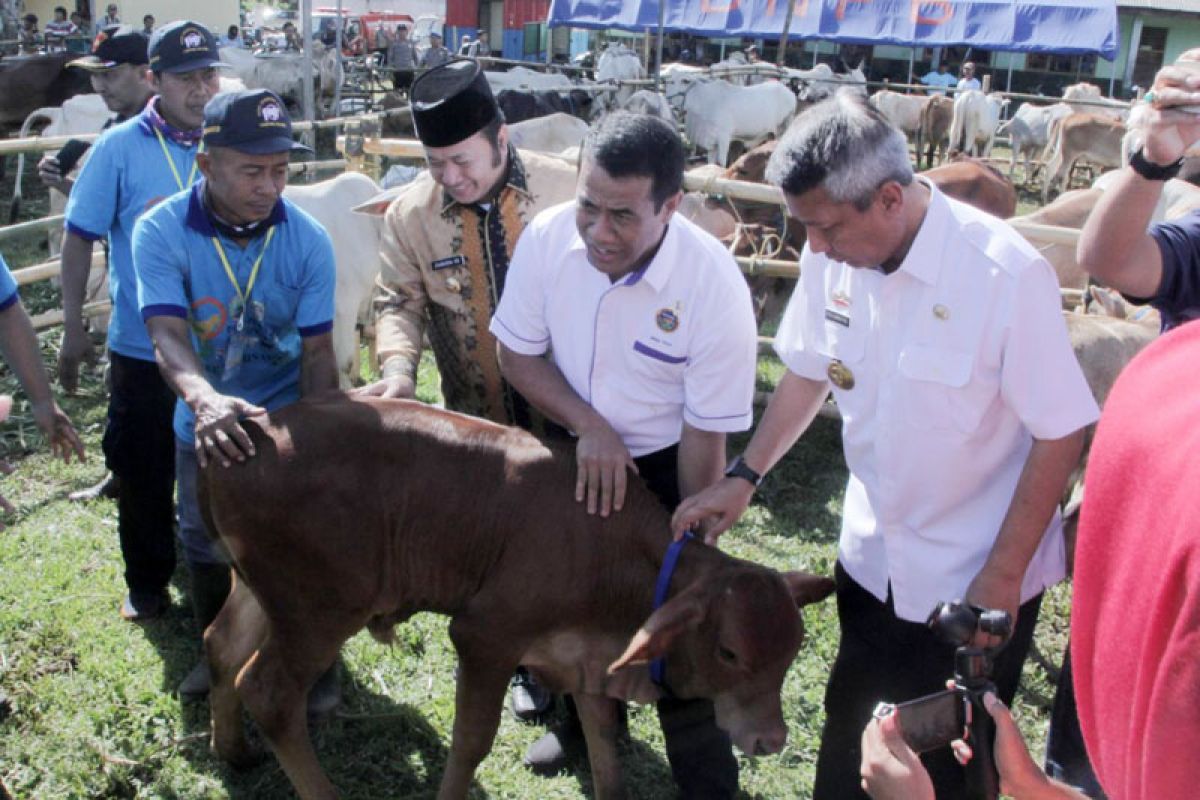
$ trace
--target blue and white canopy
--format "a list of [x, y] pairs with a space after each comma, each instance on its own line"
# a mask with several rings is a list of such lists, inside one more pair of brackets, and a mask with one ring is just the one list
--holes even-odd
[[[1118, 26], [1115, 0], [794, 0], [794, 12], [787, 34], [794, 39], [820, 39], [853, 44], [889, 44], [924, 47], [967, 45], [983, 49], [1068, 54], [1096, 53], [1111, 61], [1118, 54]], [[779, 38], [783, 32], [788, 0], [551, 0], [548, 25], [644, 32], [659, 27], [659, 2], [665, 2], [664, 30], [716, 37]]]

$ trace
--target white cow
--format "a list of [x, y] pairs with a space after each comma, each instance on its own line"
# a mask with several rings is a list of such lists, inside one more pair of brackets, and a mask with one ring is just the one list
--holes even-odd
[[1007, 133], [1011, 141], [1011, 148], [1009, 178], [1013, 176], [1018, 157], [1024, 156], [1026, 181], [1032, 176], [1032, 157], [1043, 152], [1049, 140], [1052, 125], [1072, 113], [1071, 106], [1066, 103], [1059, 103], [1049, 106], [1037, 106], [1031, 103], [1025, 103], [1017, 111], [1013, 118], [1003, 123], [997, 131], [998, 135]]
[[333, 340], [339, 372], [343, 386], [349, 385], [359, 375], [357, 323], [366, 309], [375, 280], [380, 270], [379, 244], [382, 227], [382, 218], [354, 213], [353, 208], [379, 193], [379, 187], [372, 179], [360, 173], [346, 172], [332, 179], [313, 184], [287, 185], [284, 196], [319, 221], [331, 237], [337, 270]]
[[589, 129], [588, 123], [572, 115], [559, 112], [547, 116], [530, 119], [508, 125], [509, 141], [518, 148], [546, 153], [559, 153], [569, 148], [579, 146]]
[[684, 108], [687, 95], [694, 86], [706, 79], [706, 73], [704, 69], [696, 66], [672, 62], [663, 65], [660, 71], [660, 77], [664, 85], [664, 95], [678, 117], [682, 118], [684, 114]]
[[915, 136], [920, 126], [921, 110], [930, 98], [926, 95], [909, 95], [887, 90], [881, 90], [870, 96], [869, 101], [890, 123], [904, 132], [907, 136]]
[[644, 89], [635, 92], [623, 106], [624, 110], [634, 113], [656, 116], [665, 120], [675, 127], [677, 123], [675, 115], [671, 105], [663, 94]]
[[865, 83], [866, 79], [861, 64], [845, 74], [835, 73], [828, 64], [820, 63], [808, 70], [785, 69], [787, 80], [798, 84], [798, 95], [801, 100], [813, 102], [821, 100], [833, 95], [841, 88], [848, 88], [864, 95], [868, 92]]
[[549, 73], [537, 71], [523, 67], [515, 67], [507, 72], [491, 71], [485, 72], [485, 76], [494, 94], [507, 90], [526, 91], [568, 91], [577, 87], [568, 77], [560, 73]]
[[950, 132], [950, 152], [954, 152], [960, 150], [974, 156], [986, 156], [990, 155], [1003, 109], [1010, 101], [1006, 98], [1001, 98], [998, 93], [987, 95], [978, 90], [970, 90], [959, 93], [954, 99], [954, 109]]
[[[235, 75], [250, 89], [265, 88], [274, 92], [284, 99], [294, 103], [301, 102], [303, 94], [304, 62], [303, 54], [291, 52], [255, 54], [251, 51], [225, 47], [221, 52], [222, 60], [230, 65]], [[342, 78], [335, 50], [314, 43], [314, 56], [313, 73], [318, 100], [326, 97], [331, 98]]]
[[775, 135], [780, 135], [796, 112], [796, 98], [789, 88], [777, 80], [753, 86], [738, 87], [719, 80], [711, 80], [696, 86], [688, 93], [685, 103], [687, 136], [693, 147], [701, 147], [707, 151], [709, 163], [727, 164], [729, 146], [734, 139], [745, 142], [748, 149]]
[[[620, 81], [644, 79], [647, 73], [635, 51], [621, 43], [610, 43], [600, 55], [597, 61], [595, 72], [596, 81], [600, 83], [616, 83]], [[634, 93], [636, 87], [624, 85], [617, 92], [598, 104], [609, 108], [622, 107]]]

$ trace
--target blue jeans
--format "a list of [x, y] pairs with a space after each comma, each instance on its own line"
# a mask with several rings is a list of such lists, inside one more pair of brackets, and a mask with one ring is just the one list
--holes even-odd
[[198, 494], [198, 462], [193, 445], [176, 438], [175, 443], [175, 465], [177, 493], [178, 532], [188, 567], [228, 564], [229, 559], [224, 547], [210, 536], [200, 512]]

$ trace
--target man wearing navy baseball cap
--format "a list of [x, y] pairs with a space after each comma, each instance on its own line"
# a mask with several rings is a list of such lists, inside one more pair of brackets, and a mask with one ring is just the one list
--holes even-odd
[[[129, 26], [114, 25], [105, 28], [96, 37], [92, 54], [70, 61], [67, 65], [89, 71], [91, 86], [115, 117], [106, 122], [103, 131], [143, 111], [153, 92], [148, 79], [148, 37]], [[48, 188], [55, 189], [68, 196], [75, 182], [64, 174], [57, 154], [44, 156], [38, 164], [39, 177]]]
[[154, 348], [140, 316], [131, 247], [134, 224], [152, 206], [189, 186], [198, 176], [196, 162], [205, 105], [218, 91], [216, 42], [211, 33], [197, 22], [181, 21], [166, 25], [148, 40], [147, 55], [154, 94], [138, 115], [105, 131], [96, 141], [68, 199], [62, 253], [63, 341], [59, 357], [59, 379], [65, 391], [75, 391], [81, 361], [94, 359], [82, 312], [94, 241], [107, 237], [109, 244], [109, 290], [113, 307], [108, 337], [111, 384], [107, 424], [103, 442], [106, 464], [118, 479], [118, 528], [128, 591], [120, 606], [121, 618], [136, 621], [157, 617], [170, 605], [167, 587], [176, 565], [173, 527], [174, 445], [171, 427], [175, 396], [156, 368]]
[[[309, 149], [293, 142], [291, 123], [283, 101], [267, 89], [219, 94], [204, 110], [203, 149], [197, 160], [204, 180], [162, 202], [136, 224], [133, 245], [141, 313], [154, 344], [161, 373], [179, 398], [174, 417], [179, 533], [193, 580], [196, 617], [201, 634], [222, 607], [230, 586], [229, 558], [207, 535], [196, 495], [198, 469], [216, 461], [222, 468], [254, 456], [254, 448], [240, 422], [313, 394], [337, 389], [338, 381], [331, 334], [334, 308], [335, 267], [330, 237], [314, 219], [281, 196], [288, 176], [289, 153]], [[310, 712], [327, 712], [338, 703], [337, 685], [331, 668], [310, 697]], [[201, 694], [208, 689], [207, 665], [202, 660], [180, 687], [181, 694]]]

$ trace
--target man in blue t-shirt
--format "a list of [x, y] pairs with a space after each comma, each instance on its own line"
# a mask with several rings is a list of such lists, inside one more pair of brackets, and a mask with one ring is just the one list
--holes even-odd
[[1185, 151], [1200, 139], [1200, 73], [1179, 63], [1200, 69], [1200, 48], [1185, 53], [1176, 64], [1160, 70], [1146, 99], [1150, 104], [1141, 131], [1142, 141], [1114, 183], [1107, 189], [1088, 218], [1081, 233], [1077, 250], [1077, 261], [1096, 281], [1119, 291], [1135, 302], [1149, 303], [1161, 311], [1164, 330], [1200, 317], [1200, 212], [1194, 212], [1174, 222], [1149, 224], [1167, 181], [1181, 170]]
[[956, 87], [957, 81], [955, 76], [948, 71], [948, 65], [943, 61], [937, 66], [936, 70], [932, 70], [918, 79], [921, 84], [931, 87], [926, 94], [933, 95], [945, 95], [948, 88]]
[[204, 106], [219, 88], [215, 66], [220, 65], [214, 37], [198, 23], [183, 21], [164, 26], [149, 40], [148, 53], [155, 95], [139, 115], [105, 131], [95, 143], [90, 157], [78, 177], [68, 201], [62, 251], [64, 337], [58, 363], [60, 384], [70, 393], [76, 389], [80, 361], [92, 358], [92, 348], [85, 329], [82, 310], [94, 241], [107, 237], [110, 249], [109, 286], [113, 309], [107, 338], [111, 371], [110, 401], [103, 446], [107, 466], [119, 479], [118, 527], [128, 592], [119, 610], [123, 619], [138, 620], [159, 616], [168, 605], [166, 588], [175, 567], [172, 500], [174, 448], [170, 426], [175, 397], [155, 367], [153, 347], [140, 318], [130, 239], [136, 220], [159, 201], [189, 186], [196, 176], [195, 157], [200, 138]]
[[[335, 266], [330, 238], [318, 222], [282, 197], [292, 149], [308, 150], [292, 141], [290, 119], [282, 100], [267, 90], [221, 93], [204, 110], [204, 150], [197, 159], [204, 180], [158, 205], [136, 224], [133, 245], [141, 313], [154, 344], [161, 373], [178, 396], [174, 421], [179, 533], [192, 577], [197, 622], [201, 634], [219, 611], [231, 587], [228, 557], [207, 534], [196, 497], [198, 470], [215, 461], [226, 467], [254, 455], [253, 447], [239, 420], [287, 405], [302, 397], [339, 387], [331, 334], [334, 310]], [[208, 672], [202, 660], [179, 688], [182, 695], [200, 695], [208, 690]], [[322, 681], [324, 702], [336, 704], [336, 685]]]
[[[0, 350], [28, 397], [35, 422], [49, 443], [52, 453], [60, 455], [68, 464], [72, 451], [81, 461], [84, 457], [84, 448], [68, 416], [55, 402], [44, 366], [36, 334], [29, 317], [20, 301], [17, 284], [2, 255], [0, 255]], [[11, 406], [11, 398], [0, 398], [0, 422], [6, 417]], [[0, 507], [9, 512], [14, 510], [7, 500], [0, 494]], [[0, 459], [0, 465], [7, 466]]]

